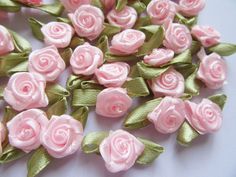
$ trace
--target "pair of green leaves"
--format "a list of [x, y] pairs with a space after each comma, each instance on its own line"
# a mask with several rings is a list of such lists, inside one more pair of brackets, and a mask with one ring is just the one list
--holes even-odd
[[[177, 140], [177, 142], [181, 145], [186, 147], [190, 145], [199, 135], [199, 133], [193, 128], [191, 126], [187, 121], [185, 121], [178, 131]], [[215, 103], [223, 110], [225, 104], [227, 100], [227, 96], [223, 94], [217, 94], [219, 95], [214, 95], [208, 98]]]
[[[145, 146], [144, 152], [140, 155], [136, 161], [137, 164], [146, 165], [152, 163], [160, 154], [164, 152], [164, 148], [161, 146], [149, 140], [147, 140], [143, 138], [138, 138], [138, 140], [142, 142]], [[93, 153], [100, 154], [99, 149], [99, 147], [101, 143], [109, 134], [108, 132], [92, 132], [85, 136], [82, 143], [82, 149], [84, 153], [89, 154]]]

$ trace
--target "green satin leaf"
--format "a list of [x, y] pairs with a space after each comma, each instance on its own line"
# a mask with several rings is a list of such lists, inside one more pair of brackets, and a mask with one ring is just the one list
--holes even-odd
[[28, 54], [24, 53], [12, 53], [2, 56], [0, 56], [0, 78], [1, 76], [5, 76], [9, 75], [7, 73], [8, 71], [16, 66], [21, 63], [27, 60], [28, 58]]
[[48, 4], [44, 4], [40, 6], [36, 6], [32, 7], [35, 8], [45, 12], [51, 15], [56, 16], [61, 16], [64, 10], [64, 6], [58, 1], [54, 2], [56, 3]]
[[0, 164], [4, 164], [12, 162], [21, 158], [27, 154], [22, 151], [18, 149], [17, 149], [9, 144], [7, 146], [3, 148], [3, 151], [1, 155], [0, 156]]
[[115, 9], [118, 11], [120, 11], [127, 5], [128, 1], [129, 0], [116, 0], [116, 5]]
[[13, 38], [13, 40], [15, 47], [15, 51], [19, 52], [20, 53], [30, 53], [32, 50], [31, 44], [24, 38], [15, 32], [11, 30], [8, 31], [11, 33], [11, 34]]
[[96, 104], [97, 95], [101, 92], [101, 90], [93, 89], [75, 89], [73, 92], [72, 101], [72, 105], [73, 107], [88, 106], [95, 106]]
[[192, 44], [192, 45], [190, 49], [191, 50], [191, 54], [194, 55], [198, 53], [200, 51], [201, 47], [201, 43], [197, 41], [194, 41], [193, 39]]
[[103, 9], [103, 5], [100, 0], [92, 0], [91, 3], [91, 5], [95, 6], [101, 9], [102, 11]]
[[52, 104], [53, 104], [64, 97], [68, 97], [70, 96], [70, 92], [68, 92], [65, 88], [58, 84], [52, 83], [47, 83], [47, 86], [45, 91], [48, 97], [50, 106]]
[[133, 65], [131, 68], [129, 75], [129, 77], [133, 78], [138, 77], [140, 77], [139, 71], [137, 65]]
[[182, 74], [185, 79], [186, 79], [197, 69], [197, 65], [193, 64], [177, 64], [179, 65], [175, 65], [175, 69]]
[[[136, 55], [136, 56], [140, 57], [145, 55], [151, 52], [154, 48], [158, 48], [162, 43], [164, 38], [164, 30], [162, 26], [152, 25], [151, 26], [147, 26], [145, 29], [146, 30], [155, 30], [155, 32], [149, 40], [143, 44], [143, 46], [141, 47]], [[145, 27], [141, 27], [140, 29], [144, 29], [144, 28]]]
[[138, 62], [137, 65], [137, 67], [139, 71], [140, 76], [144, 78], [145, 79], [151, 79], [155, 78], [159, 76], [163, 73], [167, 71], [170, 68], [168, 67], [158, 68], [150, 66], [142, 62]]
[[80, 87], [81, 85], [81, 89], [94, 89], [103, 90], [104, 88], [105, 87], [101, 85], [93, 80], [84, 80], [86, 81], [82, 81]]
[[152, 24], [151, 21], [151, 20], [149, 16], [141, 16], [143, 17], [139, 17], [136, 22], [134, 26], [134, 29], [139, 29], [141, 27], [148, 26]]
[[224, 94], [215, 94], [217, 95], [210, 96], [209, 98], [212, 102], [216, 103], [223, 111], [223, 109], [225, 105], [227, 100], [227, 96]]
[[9, 0], [0, 0], [0, 9], [1, 11], [12, 12], [17, 12], [21, 10], [21, 6], [17, 3], [13, 1]]
[[87, 134], [84, 138], [82, 144], [82, 151], [87, 154], [93, 153], [97, 153], [97, 154], [101, 153], [99, 151], [99, 146], [101, 143], [109, 134], [108, 132], [94, 132]]
[[97, 42], [96, 46], [100, 49], [101, 49], [101, 51], [105, 54], [107, 51], [108, 53], [109, 47], [109, 41], [107, 36], [106, 35], [102, 35], [104, 36], [101, 36]]
[[35, 151], [28, 161], [27, 166], [28, 172], [27, 177], [34, 177], [36, 176], [42, 171], [51, 163], [52, 159], [52, 158], [42, 146]]
[[31, 28], [33, 34], [35, 38], [36, 38], [41, 41], [44, 41], [44, 36], [41, 30], [42, 26], [44, 25], [43, 23], [39, 21], [34, 18], [32, 18], [32, 17], [28, 19], [29, 24]]
[[181, 145], [186, 147], [190, 145], [194, 139], [196, 139], [199, 135], [199, 133], [191, 127], [189, 123], [185, 121], [182, 125], [178, 131], [177, 138], [177, 142]]
[[75, 119], [81, 122], [83, 126], [84, 129], [86, 125], [89, 112], [89, 108], [86, 106], [82, 106], [84, 107], [81, 107], [77, 109], [73, 112], [72, 112], [71, 116], [75, 118], [73, 119]]
[[3, 120], [2, 118], [2, 120], [5, 125], [8, 121], [10, 121], [16, 114], [17, 116], [17, 112], [15, 110], [8, 106], [6, 106], [4, 110]]
[[161, 102], [162, 98], [158, 98], [147, 102], [141, 105], [136, 108], [131, 112], [129, 114], [126, 118], [124, 123], [124, 127], [128, 129], [137, 129], [145, 127], [150, 124], [149, 120], [147, 119], [147, 115], [154, 110], [155, 107]]
[[145, 146], [144, 152], [143, 152], [141, 156], [140, 155], [136, 161], [137, 164], [146, 165], [151, 164], [160, 154], [164, 152], [164, 147], [160, 146], [160, 145], [153, 142], [152, 141], [141, 138], [138, 138], [138, 140], [142, 142]]
[[101, 36], [106, 35], [107, 37], [111, 37], [120, 32], [121, 32], [121, 28], [117, 26], [112, 25], [108, 23], [104, 23], [104, 28], [101, 34]]
[[125, 62], [134, 61], [139, 59], [137, 57], [133, 55], [123, 56], [113, 54], [109, 52], [108, 51], [105, 55], [105, 57], [106, 61], [111, 62], [119, 62], [117, 61]]
[[139, 14], [143, 14], [141, 13], [145, 12], [146, 8], [146, 5], [139, 0], [137, 0], [129, 2], [128, 6], [130, 6], [134, 8], [137, 12]]
[[173, 58], [170, 62], [164, 65], [161, 67], [165, 66], [164, 67], [166, 66], [180, 64], [192, 64], [192, 57], [191, 52], [189, 49], [187, 50]]
[[48, 108], [47, 112], [46, 112], [49, 119], [54, 115], [59, 116], [65, 114], [66, 114], [67, 110], [67, 104], [68, 106], [67, 99], [64, 97], [58, 101], [50, 106]]
[[185, 92], [191, 94], [192, 96], [196, 96], [200, 94], [200, 89], [201, 87], [199, 79], [198, 81], [196, 77], [198, 69], [197, 67], [196, 69], [185, 81]]
[[178, 13], [176, 13], [175, 20], [176, 21], [181, 24], [183, 24], [189, 27], [191, 27], [196, 24], [197, 24], [198, 20], [198, 17], [197, 16], [189, 18], [187, 18]]
[[66, 89], [70, 91], [74, 90], [75, 89], [79, 89], [82, 81], [84, 80], [81, 79], [82, 77], [74, 75], [70, 75], [67, 80], [66, 85]]
[[75, 49], [77, 46], [82, 45], [86, 42], [85, 41], [84, 39], [77, 36], [74, 36], [71, 41], [71, 42], [69, 46], [70, 48]]
[[58, 17], [56, 18], [57, 22], [61, 22], [66, 23], [70, 25], [72, 25], [72, 23], [70, 19], [68, 18]]
[[138, 78], [134, 78], [125, 82], [125, 83], [122, 87], [126, 88], [129, 96], [134, 97], [141, 97], [148, 96], [150, 93], [147, 85], [145, 81], [142, 77], [136, 77]]
[[3, 93], [6, 86], [4, 85], [0, 85], [0, 100], [3, 99]]
[[7, 75], [10, 76], [16, 73], [21, 72], [27, 72], [28, 70], [28, 61], [25, 61], [19, 64], [7, 71]]
[[183, 100], [188, 100], [192, 99], [193, 96], [191, 94], [187, 93], [183, 93], [183, 95], [179, 98]]
[[139, 0], [142, 2], [147, 6], [151, 1], [152, 0]]
[[235, 52], [236, 54], [236, 46], [235, 44], [225, 43], [221, 43], [217, 45], [209, 48], [207, 49], [211, 52], [213, 52], [217, 53], [222, 56], [229, 56], [234, 54]]
[[67, 67], [68, 66], [70, 65], [70, 59], [73, 53], [73, 50], [70, 48], [66, 48], [64, 49], [60, 49], [59, 52]]

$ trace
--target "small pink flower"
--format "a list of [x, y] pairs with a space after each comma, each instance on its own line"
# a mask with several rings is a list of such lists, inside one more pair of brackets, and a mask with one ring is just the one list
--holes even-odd
[[186, 118], [192, 127], [196, 130], [201, 134], [212, 133], [220, 129], [222, 122], [223, 117], [222, 116], [222, 112], [219, 106], [208, 99], [203, 99], [201, 103], [199, 104], [198, 104], [188, 101], [185, 102], [186, 112]]
[[116, 62], [114, 63], [110, 63], [102, 65], [99, 69], [96, 70], [95, 74], [99, 83], [107, 87], [119, 87], [123, 85], [127, 79], [129, 72], [130, 68], [128, 64], [123, 62]]
[[165, 25], [170, 22], [172, 22], [175, 16], [176, 12], [176, 4], [173, 2], [169, 0], [153, 0], [148, 4], [147, 8], [147, 12], [150, 17], [153, 24], [158, 25]]
[[219, 55], [215, 53], [209, 54], [211, 55], [206, 55], [204, 50], [203, 47], [199, 53], [198, 52], [198, 57], [199, 57], [201, 61], [199, 69], [197, 73], [197, 78], [199, 79], [206, 84], [207, 87], [211, 89], [218, 89], [222, 87], [226, 81], [227, 75], [227, 66], [225, 60]]
[[44, 78], [40, 75], [26, 72], [21, 72], [13, 75], [11, 77], [3, 93], [5, 101], [12, 106], [12, 108], [18, 111], [23, 111], [21, 110], [28, 109], [42, 107], [46, 107], [48, 104], [48, 99], [45, 93], [46, 82]]
[[205, 6], [205, 0], [179, 0], [179, 9], [182, 14], [188, 17], [195, 16], [199, 14], [199, 12], [203, 10]]
[[102, 3], [106, 10], [110, 10], [111, 9], [115, 6], [116, 2], [116, 0], [101, 0]]
[[155, 66], [157, 67], [167, 63], [173, 59], [174, 55], [174, 51], [173, 51], [169, 49], [160, 48], [158, 49], [153, 49], [152, 53], [148, 55], [145, 56], [143, 60], [144, 60], [145, 63], [151, 65], [151, 66]]
[[185, 84], [184, 77], [178, 72], [175, 69], [171, 68], [165, 72], [158, 77], [151, 80], [149, 83], [153, 93], [154, 93], [155, 97], [165, 96], [169, 96], [178, 97], [182, 96], [184, 92]]
[[63, 59], [61, 57], [56, 47], [54, 46], [50, 46], [45, 48], [33, 51], [29, 56], [29, 61], [28, 68], [29, 72], [39, 74], [43, 76], [46, 80], [47, 81], [55, 81], [65, 69], [65, 63]]
[[129, 29], [133, 27], [137, 19], [137, 15], [138, 17], [136, 10], [134, 8], [127, 6], [124, 9], [119, 12], [114, 9], [109, 12], [107, 16], [109, 23], [115, 26], [121, 27], [123, 29]]
[[121, 116], [125, 115], [128, 110], [132, 105], [132, 100], [127, 94], [126, 90], [122, 88], [106, 88], [108, 89], [104, 89], [102, 92], [101, 91], [97, 97], [96, 108], [96, 113], [102, 116], [112, 118], [123, 117]]
[[87, 38], [91, 41], [95, 39], [100, 35], [103, 30], [104, 16], [102, 11], [98, 8], [94, 6], [90, 5], [81, 5], [73, 14], [69, 14], [69, 18], [71, 19], [73, 25], [78, 36]]
[[209, 26], [201, 26], [197, 25], [193, 27], [191, 32], [193, 36], [199, 40], [204, 47], [210, 47], [219, 43], [220, 41], [220, 33], [213, 28]]
[[132, 29], [126, 29], [124, 31], [113, 36], [111, 43], [110, 51], [115, 54], [120, 55], [127, 55], [136, 53], [138, 50], [144, 43], [146, 37], [144, 33], [140, 31]]
[[131, 134], [123, 130], [119, 130], [115, 131], [111, 131], [108, 137], [104, 139], [100, 145], [99, 149], [102, 157], [104, 159], [107, 170], [113, 173], [116, 173], [121, 171], [125, 171], [132, 167], [139, 156], [143, 153], [145, 146], [144, 144]]
[[68, 46], [69, 46], [70, 43], [73, 35], [74, 35], [74, 29], [68, 24], [61, 22], [50, 22], [42, 27], [41, 30], [44, 36], [44, 41], [46, 45], [54, 45], [58, 48], [64, 48]]
[[6, 137], [6, 129], [4, 125], [0, 122], [0, 156], [2, 152], [2, 141], [3, 143]]
[[92, 46], [88, 43], [85, 43], [85, 44], [78, 46], [74, 51], [74, 52], [71, 57], [70, 62], [73, 72], [78, 75], [80, 74], [85, 75], [90, 75], [94, 74], [95, 70], [103, 63], [103, 52], [98, 48], [94, 46]]
[[38, 6], [42, 4], [42, 0], [17, 0], [20, 2], [27, 5], [37, 5]]
[[173, 23], [169, 25], [165, 33], [165, 39], [163, 43], [164, 46], [169, 49], [173, 50], [176, 54], [183, 52], [191, 47], [192, 41], [192, 39], [191, 34], [189, 30], [185, 25], [174, 23]]
[[72, 117], [68, 115], [64, 115], [60, 116], [52, 116], [52, 117], [49, 122], [48, 126], [45, 131], [42, 132], [41, 137], [41, 141], [42, 145], [46, 148], [49, 154], [55, 158], [62, 158], [72, 154], [76, 152], [80, 147], [83, 137], [83, 128], [81, 123]]
[[156, 130], [164, 134], [173, 133], [178, 130], [180, 126], [181, 126], [185, 119], [185, 107], [184, 103], [181, 99], [169, 97], [165, 97], [161, 102], [152, 112], [148, 114], [148, 120], [152, 122], [155, 126]]
[[68, 12], [73, 12], [77, 10], [77, 8], [78, 8], [82, 5], [86, 4], [90, 4], [91, 2], [91, 0], [60, 0], [60, 1]]
[[31, 109], [20, 113], [7, 123], [7, 127], [9, 132], [8, 138], [9, 136], [9, 143], [13, 146], [24, 151], [24, 152], [28, 153], [33, 150], [38, 148], [41, 145], [40, 140], [40, 134], [45, 131], [45, 129], [48, 123], [48, 120], [46, 116], [45, 112], [42, 111], [38, 109]]
[[8, 30], [4, 27], [5, 26], [0, 25], [0, 56], [1, 56], [10, 52], [14, 50], [15, 48], [14, 46], [12, 37]]

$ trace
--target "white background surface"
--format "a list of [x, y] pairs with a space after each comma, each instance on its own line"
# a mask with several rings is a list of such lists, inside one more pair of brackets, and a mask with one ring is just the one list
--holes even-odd
[[[224, 120], [222, 129], [216, 134], [203, 136], [194, 142], [191, 147], [187, 148], [180, 147], [175, 141], [176, 135], [166, 136], [161, 135], [155, 131], [153, 126], [133, 132], [134, 134], [149, 138], [164, 146], [166, 150], [151, 166], [143, 167], [136, 165], [128, 171], [119, 173], [114, 175], [108, 172], [105, 168], [102, 158], [96, 155], [85, 155], [80, 152], [69, 157], [62, 159], [53, 161], [51, 165], [43, 172], [38, 176], [43, 177], [130, 177], [216, 177], [236, 177], [236, 88], [236, 55], [226, 58], [228, 65], [228, 83], [223, 90], [229, 97], [227, 104], [224, 111]], [[207, 24], [211, 25], [217, 29], [222, 33], [222, 41], [227, 42], [236, 43], [236, 0], [206, 0], [207, 4], [205, 9], [201, 14], [199, 20], [201, 24]], [[48, 15], [43, 14], [38, 15], [34, 12], [27, 10], [12, 17], [0, 23], [16, 31], [31, 41], [34, 49], [41, 48], [43, 45], [32, 37], [31, 32], [27, 24], [27, 17], [34, 16], [45, 22], [49, 21]], [[92, 131], [116, 129], [121, 128], [122, 120], [109, 120], [97, 117], [91, 112], [85, 131], [87, 133]], [[27, 171], [26, 167], [27, 157], [7, 165], [0, 165], [0, 177], [26, 177]], [[214, 93], [210, 91], [203, 91], [206, 96]]]

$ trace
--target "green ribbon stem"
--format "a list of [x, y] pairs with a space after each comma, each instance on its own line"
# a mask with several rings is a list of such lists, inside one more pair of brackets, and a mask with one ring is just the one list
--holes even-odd
[[196, 24], [197, 24], [198, 20], [198, 17], [197, 16], [189, 18], [187, 18], [183, 16], [179, 13], [176, 13], [175, 20], [176, 21], [181, 24], [185, 25], [190, 28]]
[[29, 24], [31, 28], [33, 34], [38, 40], [43, 41], [44, 41], [44, 36], [41, 30], [41, 29], [44, 24], [45, 23], [43, 23], [39, 21], [34, 18], [32, 18], [32, 17], [28, 19]]
[[139, 106], [129, 113], [129, 114], [126, 118], [123, 124], [125, 128], [130, 129], [137, 129], [145, 127], [149, 125], [150, 123], [148, 119], [147, 120], [147, 115], [154, 110], [155, 107], [161, 102], [162, 98], [158, 98], [147, 102]]
[[47, 113], [48, 118], [50, 119], [53, 115], [58, 116], [65, 114], [66, 114], [67, 110], [68, 102], [67, 104], [67, 99], [64, 97], [62, 98], [55, 103], [51, 105], [48, 109], [46, 113]]
[[90, 89], [75, 89], [73, 92], [72, 101], [72, 105], [73, 107], [88, 106], [95, 106], [96, 104], [97, 96], [101, 91], [102, 90]]
[[7, 75], [10, 76], [16, 73], [21, 72], [27, 72], [28, 70], [28, 61], [23, 61], [25, 62], [20, 63], [14, 67], [10, 69], [7, 71]]
[[64, 6], [58, 1], [54, 2], [56, 3], [49, 4], [45, 4], [38, 6], [30, 6], [33, 8], [38, 9], [53, 16], [61, 16], [64, 10]]
[[81, 122], [83, 126], [83, 128], [85, 128], [87, 121], [89, 112], [89, 108], [86, 106], [82, 106], [84, 107], [81, 107], [77, 109], [73, 112], [72, 112], [71, 116], [75, 118], [73, 119], [75, 119]]
[[124, 62], [135, 61], [139, 59], [137, 57], [133, 55], [123, 56], [113, 54], [109, 52], [107, 52], [106, 54], [105, 52], [105, 57], [106, 61], [111, 62]]
[[1, 11], [12, 12], [17, 12], [21, 10], [21, 6], [17, 3], [13, 1], [9, 0], [0, 0], [0, 9]]
[[200, 94], [200, 89], [201, 83], [198, 79], [197, 81], [196, 74], [197, 76], [198, 67], [196, 67], [196, 69], [185, 81], [185, 93], [188, 93], [193, 96], [196, 96]]
[[32, 50], [31, 44], [24, 38], [22, 36], [15, 32], [11, 30], [8, 31], [11, 33], [11, 34], [13, 38], [13, 42], [15, 47], [15, 51], [21, 53], [30, 53]]

